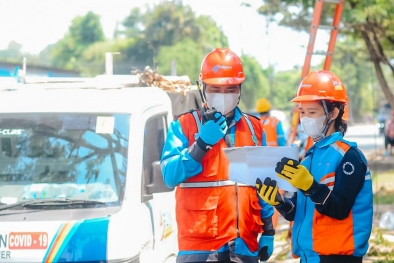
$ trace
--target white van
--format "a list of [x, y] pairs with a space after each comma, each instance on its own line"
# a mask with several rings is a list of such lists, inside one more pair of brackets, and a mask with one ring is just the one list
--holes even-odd
[[169, 262], [174, 260], [177, 253], [174, 190], [166, 187], [163, 182], [159, 162], [168, 126], [168, 122], [172, 120], [171, 101], [165, 92], [157, 88], [119, 88], [99, 89], [79, 83], [66, 83], [48, 84], [14, 84], [11, 89], [4, 87], [0, 90], [0, 262], [113, 262], [136, 263]]

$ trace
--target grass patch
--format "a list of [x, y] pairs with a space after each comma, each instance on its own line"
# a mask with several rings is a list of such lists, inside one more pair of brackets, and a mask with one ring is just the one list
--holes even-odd
[[389, 170], [391, 171], [379, 172], [381, 173], [372, 174], [373, 191], [376, 192], [380, 191], [382, 188], [386, 190], [387, 191], [393, 191], [394, 193], [394, 179], [393, 181], [394, 174], [394, 170]]
[[374, 203], [377, 204], [394, 204], [394, 170], [390, 170], [390, 171], [383, 172], [376, 174], [372, 176], [373, 189], [374, 197]]
[[372, 233], [374, 237], [369, 240], [370, 248], [368, 252], [368, 256], [378, 257], [380, 259], [378, 259], [373, 262], [386, 263], [394, 263], [394, 252], [392, 249], [394, 243], [391, 242], [385, 239], [383, 235], [385, 231], [379, 228], [373, 228]]
[[375, 194], [373, 198], [374, 205], [375, 204], [394, 204], [394, 193], [390, 194], [385, 194], [381, 193], [379, 194]]

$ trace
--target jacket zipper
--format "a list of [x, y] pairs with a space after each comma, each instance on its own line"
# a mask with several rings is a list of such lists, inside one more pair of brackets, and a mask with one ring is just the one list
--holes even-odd
[[[304, 255], [305, 261], [308, 262], [308, 260], [307, 259], [304, 251], [299, 244], [299, 235], [301, 231], [301, 229], [303, 225], [303, 223], [302, 223], [299, 228], [298, 230], [297, 237], [297, 244], [299, 248], [302, 252]], [[306, 213], [306, 202], [307, 204], [306, 200], [307, 201], [305, 198], [304, 207], [304, 216]], [[304, 218], [305, 220], [305, 217]]]
[[235, 183], [235, 193], [236, 201], [235, 199], [236, 203], [236, 227], [237, 235], [238, 239], [240, 237], [239, 228], [239, 215], [238, 198], [238, 185], [239, 184]]
[[[300, 250], [302, 250], [302, 252], [304, 255], [304, 256], [306, 263], [308, 262], [308, 260], [306, 256], [304, 251], [299, 244], [299, 235], [301, 231], [301, 229], [303, 225], [303, 222], [300, 226], [299, 230], [298, 228], [297, 240], [297, 244]], [[304, 205], [304, 221], [306, 217], [307, 203], [307, 199], [305, 196]], [[313, 158], [313, 154], [312, 152], [310, 159], [309, 173], [310, 172], [312, 175], [312, 164]]]

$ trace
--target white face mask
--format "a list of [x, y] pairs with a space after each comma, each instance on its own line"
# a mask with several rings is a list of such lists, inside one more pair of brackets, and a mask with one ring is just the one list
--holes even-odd
[[237, 105], [240, 94], [238, 93], [206, 93], [206, 95], [208, 107], [215, 107], [215, 109], [225, 115], [232, 111]]
[[326, 117], [324, 114], [323, 116], [316, 118], [314, 118], [304, 117], [300, 119], [301, 124], [305, 133], [315, 141], [315, 142], [320, 140], [324, 138], [326, 136], [322, 133], [325, 127], [324, 122], [326, 118]]

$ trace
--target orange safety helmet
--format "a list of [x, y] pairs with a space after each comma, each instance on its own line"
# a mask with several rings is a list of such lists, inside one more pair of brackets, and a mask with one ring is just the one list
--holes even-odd
[[205, 56], [203, 60], [201, 65], [200, 78], [202, 82], [211, 85], [221, 86], [230, 85], [234, 85], [241, 84], [246, 78], [243, 72], [243, 66], [241, 61], [239, 57], [233, 52], [227, 48], [216, 48]]
[[341, 79], [333, 73], [324, 69], [319, 71], [311, 71], [301, 82], [298, 89], [297, 95], [291, 102], [315, 101], [318, 100], [326, 100], [340, 102], [346, 104], [348, 103], [348, 97], [346, 93], [346, 89]]

